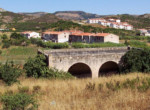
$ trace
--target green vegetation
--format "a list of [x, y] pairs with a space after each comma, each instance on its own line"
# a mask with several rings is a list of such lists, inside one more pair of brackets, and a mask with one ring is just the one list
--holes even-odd
[[10, 85], [18, 81], [19, 80], [17, 80], [22, 73], [20, 69], [19, 70], [19, 66], [15, 66], [13, 62], [7, 62], [3, 65], [0, 65], [0, 79], [4, 81], [7, 85]]
[[140, 48], [146, 49], [150, 49], [150, 48], [147, 44], [146, 42], [139, 41], [135, 40], [131, 40], [131, 41], [124, 42], [127, 44], [125, 45], [130, 45], [131, 47]]
[[[104, 87], [106, 87], [108, 91], [118, 91], [124, 89], [136, 89], [140, 92], [145, 92], [149, 90], [150, 88], [150, 78], [141, 78], [141, 80], [138, 76], [137, 78], [130, 80], [131, 79], [126, 79], [126, 80], [122, 82], [118, 81], [113, 81], [113, 82], [111, 81], [104, 84], [101, 84], [101, 82], [98, 86], [100, 91], [103, 91], [104, 89]], [[85, 88], [88, 90], [95, 90], [95, 85], [96, 87], [95, 83], [91, 83], [87, 84]]]
[[37, 102], [33, 96], [34, 95], [32, 95], [25, 93], [18, 93], [12, 94], [14, 93], [10, 94], [6, 93], [1, 96], [1, 101], [3, 105], [3, 110], [34, 110], [38, 108], [38, 106]]
[[120, 40], [148, 40], [150, 37], [144, 36], [120, 36]]
[[56, 79], [66, 79], [73, 78], [73, 76], [69, 73], [61, 71], [58, 71], [58, 70], [54, 68], [50, 68], [50, 70], [47, 66], [46, 61], [46, 57], [43, 55], [38, 55], [34, 58], [29, 58], [27, 62], [25, 63], [24, 68], [26, 72], [27, 77], [41, 78]]
[[95, 48], [108, 47], [122, 47], [126, 45], [122, 44], [117, 44], [108, 42], [106, 43], [94, 43], [90, 44], [78, 43], [72, 43], [72, 47], [75, 48]]
[[148, 72], [146, 73], [150, 72], [150, 50], [144, 49], [133, 49], [129, 51], [122, 57], [121, 61], [121, 65], [122, 71], [126, 73], [133, 72]]
[[119, 18], [124, 22], [128, 22], [136, 28], [143, 28], [150, 27], [150, 18], [147, 18], [143, 16], [145, 15], [141, 16], [137, 16], [131, 15], [124, 14], [126, 15], [118, 15]]
[[1, 59], [0, 62], [4, 64], [7, 60], [12, 61], [14, 61], [15, 64], [18, 64], [23, 65], [28, 58], [31, 57], [35, 57], [37, 55], [37, 51], [38, 47], [34, 46], [21, 47], [19, 46], [11, 46], [10, 48], [6, 49], [2, 49], [2, 54], [0, 56]]

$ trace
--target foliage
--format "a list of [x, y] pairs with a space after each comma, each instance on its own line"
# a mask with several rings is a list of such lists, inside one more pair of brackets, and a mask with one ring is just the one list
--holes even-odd
[[2, 50], [0, 50], [0, 56], [2, 54]]
[[142, 49], [133, 49], [129, 51], [122, 57], [121, 62], [122, 73], [123, 72], [127, 73], [132, 72], [150, 72], [150, 50], [144, 49], [146, 50]]
[[128, 41], [128, 45], [130, 45], [132, 47], [141, 48], [148, 49], [150, 47], [145, 43], [147, 42], [143, 42], [135, 40], [130, 40], [132, 41]]
[[120, 36], [120, 40], [146, 40], [150, 38], [146, 36]]
[[94, 48], [107, 47], [121, 47], [126, 45], [122, 44], [119, 44], [107, 42], [108, 43], [94, 43], [90, 44], [78, 43], [72, 43], [72, 47], [75, 48]]
[[4, 34], [0, 37], [4, 40], [5, 39], [8, 39], [8, 36], [5, 34]]
[[28, 110], [26, 109], [30, 110], [34, 110], [38, 108], [37, 102], [36, 101], [33, 96], [34, 95], [30, 95], [25, 93], [17, 93], [15, 94], [5, 94], [1, 96], [1, 101], [3, 105], [3, 110]]
[[46, 60], [46, 57], [43, 55], [38, 55], [34, 58], [29, 58], [26, 63], [25, 62], [24, 68], [26, 71], [27, 77], [33, 77], [37, 78], [42, 77], [44, 76], [43, 71], [46, 67], [46, 62], [45, 64]]
[[0, 79], [1, 79], [8, 85], [10, 85], [18, 81], [17, 79], [18, 79], [22, 72], [21, 71], [19, 68], [19, 66], [15, 66], [13, 62], [7, 62], [3, 65], [0, 65]]
[[[118, 91], [122, 89], [136, 89], [140, 92], [145, 92], [150, 89], [150, 78], [141, 78], [141, 79], [138, 77], [137, 77], [133, 79], [127, 79], [124, 81], [114, 81], [106, 82], [105, 84], [106, 88], [110, 91], [110, 90], [113, 91]], [[100, 83], [98, 86], [98, 88], [101, 92], [103, 90], [104, 86], [104, 85]], [[90, 91], [91, 88], [94, 88], [92, 87], [97, 85], [87, 84], [86, 87], [86, 88], [88, 87]], [[95, 89], [91, 89], [93, 90]]]
[[68, 48], [69, 48], [69, 44], [67, 43], [60, 43], [46, 42], [42, 42], [41, 46], [45, 48], [57, 49]]
[[2, 40], [3, 44], [2, 48], [9, 48], [11, 45], [11, 41], [7, 39], [3, 39], [5, 40]]
[[150, 18], [144, 17], [144, 15], [140, 16], [137, 16], [125, 14], [123, 15], [118, 15], [118, 19], [119, 17], [122, 21], [123, 22], [128, 22], [136, 28], [143, 28], [150, 27], [149, 23], [150, 25]]
[[16, 33], [12, 33], [10, 37], [11, 43], [12, 45], [21, 46], [26, 46], [30, 44], [30, 40], [29, 40], [24, 36], [23, 36], [20, 34]]
[[55, 78], [61, 79], [65, 79], [72, 78], [72, 75], [69, 73], [64, 72], [62, 71], [58, 71], [58, 70], [54, 68], [50, 68], [50, 70], [47, 66], [46, 61], [46, 57], [43, 55], [38, 55], [34, 58], [29, 58], [26, 63], [25, 62], [24, 68], [26, 71], [27, 77], [31, 77], [40, 78], [40, 77], [52, 79], [57, 79]]
[[29, 91], [29, 87], [27, 86], [23, 86], [25, 87], [18, 87], [19, 94], [20, 93], [28, 93]]

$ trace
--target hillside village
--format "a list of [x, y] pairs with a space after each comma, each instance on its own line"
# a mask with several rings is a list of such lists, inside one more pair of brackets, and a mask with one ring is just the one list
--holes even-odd
[[119, 29], [132, 30], [134, 29], [132, 25], [131, 25], [126, 22], [121, 22], [121, 20], [119, 19], [115, 19], [109, 18], [111, 19], [98, 18], [94, 18], [92, 19], [88, 19], [87, 23], [92, 24], [99, 24], [107, 27], [107, 26], [111, 28]]
[[45, 41], [49, 41], [57, 43], [61, 43], [68, 42], [70, 43], [75, 42], [92, 43], [104, 43], [106, 42], [119, 43], [119, 36], [113, 34], [107, 33], [87, 33], [80, 31], [49, 31], [41, 33], [41, 37], [39, 33], [35, 32], [21, 32], [21, 36], [22, 35], [28, 38], [28, 39], [33, 38], [40, 38], [44, 40]]

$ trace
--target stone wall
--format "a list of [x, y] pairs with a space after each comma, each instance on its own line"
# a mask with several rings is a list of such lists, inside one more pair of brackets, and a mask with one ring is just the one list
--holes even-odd
[[82, 63], [88, 65], [90, 68], [92, 72], [92, 77], [95, 78], [99, 76], [99, 71], [102, 65], [107, 62], [111, 61], [117, 63], [115, 64], [119, 64], [121, 57], [128, 51], [127, 48], [128, 47], [114, 47], [110, 48], [100, 48], [76, 49], [68, 49], [54, 50], [50, 50], [40, 51], [39, 49], [39, 52], [44, 54], [48, 57], [49, 67], [54, 67], [60, 70], [66, 71], [67, 72], [71, 66], [78, 63]]

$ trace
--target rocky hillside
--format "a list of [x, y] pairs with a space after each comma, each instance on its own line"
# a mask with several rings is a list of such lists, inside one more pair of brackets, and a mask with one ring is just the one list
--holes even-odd
[[22, 28], [22, 30], [25, 26], [25, 29], [32, 28], [32, 29], [36, 27], [40, 28], [45, 26], [46, 23], [51, 23], [49, 24], [56, 22], [60, 20], [59, 18], [52, 14], [39, 12], [37, 13], [15, 13], [7, 11], [4, 11], [4, 10], [0, 12], [0, 28], [14, 28], [12, 27], [19, 29], [17, 28]]
[[5, 10], [1, 8], [0, 7], [0, 12], [5, 12], [7, 10]]
[[95, 18], [102, 17], [100, 15], [88, 13], [81, 11], [59, 11], [54, 13], [57, 17], [67, 20], [84, 20], [90, 18]]
[[35, 12], [33, 13], [17, 13], [19, 14], [31, 16], [33, 16], [37, 18], [38, 18], [47, 14], [49, 13], [43, 12]]

